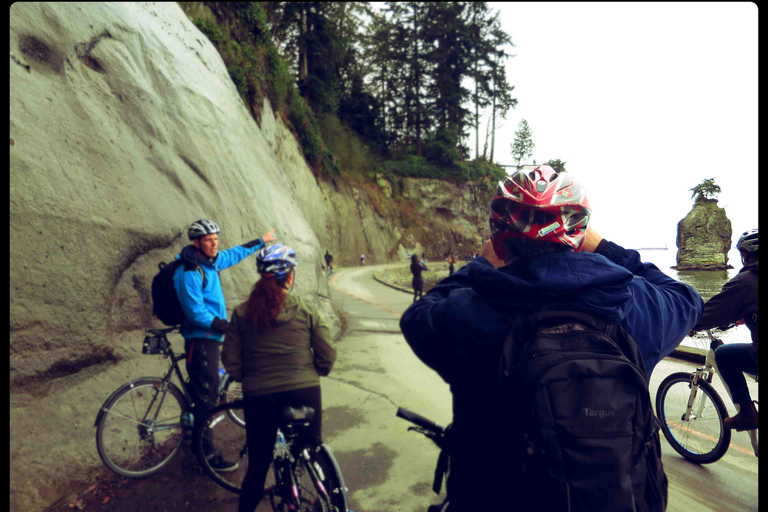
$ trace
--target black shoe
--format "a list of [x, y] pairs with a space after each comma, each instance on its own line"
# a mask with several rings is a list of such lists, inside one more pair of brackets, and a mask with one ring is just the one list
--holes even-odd
[[208, 462], [211, 467], [218, 472], [231, 472], [236, 470], [240, 467], [238, 462], [229, 462], [224, 459], [221, 454], [214, 455], [208, 456]]
[[754, 405], [754, 402], [750, 402], [748, 406], [742, 406], [739, 412], [735, 416], [724, 419], [723, 423], [725, 428], [738, 430], [739, 431], [758, 429], [758, 412]]

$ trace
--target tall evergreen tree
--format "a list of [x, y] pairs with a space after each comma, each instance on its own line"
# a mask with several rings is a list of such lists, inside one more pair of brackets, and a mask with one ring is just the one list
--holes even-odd
[[514, 141], [511, 145], [511, 151], [517, 162], [517, 165], [520, 166], [520, 162], [525, 158], [529, 158], [532, 154], [535, 147], [532, 138], [532, 133], [526, 120], [524, 118], [519, 124], [516, 132]]

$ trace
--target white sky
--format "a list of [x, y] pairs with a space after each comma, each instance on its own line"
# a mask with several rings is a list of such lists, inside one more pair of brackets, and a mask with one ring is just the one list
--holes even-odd
[[[732, 223], [734, 244], [744, 230], [757, 227], [758, 103], [758, 10], [750, 3], [489, 3], [493, 10], [499, 10], [503, 29], [512, 37], [514, 57], [507, 60], [507, 77], [519, 102], [496, 135], [495, 161], [502, 164], [515, 164], [510, 149], [519, 121], [527, 119], [536, 147], [529, 163], [558, 159], [565, 161], [567, 170], [586, 185], [593, 210], [592, 224], [600, 234], [627, 247], [675, 245], [677, 223], [692, 207], [690, 188], [710, 177], [723, 189], [718, 199]], [[486, 119], [481, 120], [480, 147], [483, 143]], [[474, 158], [474, 131], [468, 141]]]

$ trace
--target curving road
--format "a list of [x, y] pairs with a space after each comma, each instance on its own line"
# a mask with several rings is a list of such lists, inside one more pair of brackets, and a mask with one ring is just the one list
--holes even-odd
[[[432, 480], [438, 449], [421, 435], [407, 431], [408, 423], [394, 416], [398, 406], [409, 408], [444, 425], [451, 420], [451, 398], [448, 386], [437, 374], [422, 364], [410, 350], [399, 329], [399, 318], [411, 302], [412, 296], [376, 282], [372, 274], [384, 265], [339, 269], [331, 279], [331, 299], [342, 310], [347, 322], [346, 334], [337, 344], [338, 358], [334, 371], [323, 381], [324, 435], [340, 462], [349, 490], [352, 508], [355, 512], [426, 511], [427, 505], [441, 501], [431, 490]], [[664, 440], [662, 448], [664, 465], [670, 481], [668, 512], [689, 512], [694, 511], [741, 512], [758, 510], [758, 459], [754, 457], [746, 433], [734, 433], [731, 447], [725, 457], [714, 464], [700, 466], [684, 460]], [[695, 364], [668, 358], [657, 365], [651, 380], [652, 397], [664, 376], [677, 371], [690, 371]], [[726, 398], [730, 414], [736, 411]], [[717, 391], [727, 397], [721, 386]], [[757, 396], [755, 383], [753, 397]]]

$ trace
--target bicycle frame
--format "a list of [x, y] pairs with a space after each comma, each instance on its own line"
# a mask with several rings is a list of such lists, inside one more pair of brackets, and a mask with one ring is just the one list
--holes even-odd
[[[729, 398], [736, 408], [737, 412], [740, 410], [740, 405], [733, 403], [732, 395], [728, 385], [720, 373], [715, 360], [715, 350], [724, 343], [714, 336], [711, 330], [706, 330], [710, 340], [710, 348], [706, 355], [705, 366], [702, 368], [697, 368], [696, 375], [693, 380], [692, 384], [691, 399], [689, 399], [689, 405], [686, 414], [690, 411], [690, 406], [698, 388], [693, 385], [698, 383], [698, 378], [708, 372], [708, 382], [711, 383], [714, 372], [719, 376], [723, 386], [728, 394]], [[758, 456], [758, 438], [757, 429], [747, 431], [750, 437], [750, 439], [755, 455]], [[744, 372], [745, 375], [757, 382], [758, 378], [757, 376]]]

